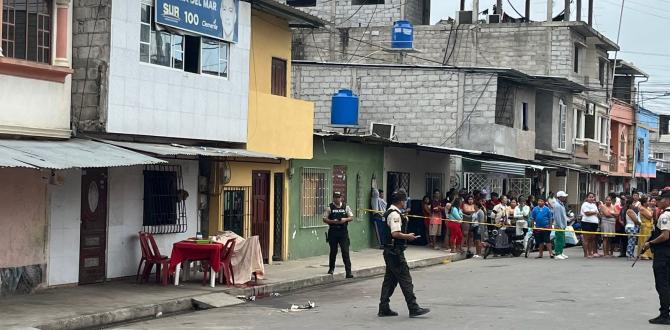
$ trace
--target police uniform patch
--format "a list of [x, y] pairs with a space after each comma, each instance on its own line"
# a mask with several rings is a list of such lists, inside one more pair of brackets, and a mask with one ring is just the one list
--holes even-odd
[[664, 225], [668, 223], [668, 222], [667, 218], [663, 218], [661, 222], [663, 223], [661, 224], [665, 224]]

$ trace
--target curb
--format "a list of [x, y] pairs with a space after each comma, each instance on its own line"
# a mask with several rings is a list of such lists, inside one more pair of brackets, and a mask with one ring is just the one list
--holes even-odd
[[[158, 303], [123, 308], [110, 311], [85, 315], [62, 319], [39, 325], [34, 326], [35, 328], [45, 330], [86, 329], [155, 318], [160, 314], [164, 315], [195, 310], [196, 306], [194, 299], [206, 296], [226, 293], [234, 296], [238, 295], [253, 296], [265, 296], [275, 292], [282, 293], [325, 284], [344, 282], [345, 278], [345, 273], [338, 273], [333, 275], [326, 274], [310, 278], [276, 283], [262, 285], [249, 288], [230, 288], [215, 292], [170, 300]], [[465, 259], [464, 255], [450, 255], [407, 261], [410, 269], [426, 267]], [[354, 270], [353, 273], [356, 278], [366, 278], [384, 274], [386, 266], [376, 266]]]

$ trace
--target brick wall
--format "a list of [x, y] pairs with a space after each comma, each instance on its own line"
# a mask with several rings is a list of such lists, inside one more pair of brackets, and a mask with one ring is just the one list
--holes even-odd
[[[294, 97], [315, 102], [315, 129], [330, 129], [330, 115], [331, 97], [339, 88], [351, 88], [360, 97], [359, 124], [366, 132], [371, 122], [391, 123], [396, 125], [396, 133], [399, 141], [423, 143], [433, 145], [457, 145], [458, 136], [452, 134], [463, 119], [463, 109], [470, 114], [472, 122], [483, 123], [494, 123], [495, 96], [497, 79], [489, 74], [475, 73], [464, 73], [457, 70], [446, 70], [442, 69], [372, 66], [346, 66], [294, 63], [293, 70]], [[482, 95], [476, 108], [473, 106]]]
[[111, 0], [102, 0], [99, 7], [97, 1], [73, 0], [73, 16], [72, 65], [74, 72], [72, 76], [72, 110], [73, 122], [79, 131], [102, 131], [105, 127], [107, 106], [106, 97], [108, 82], [107, 72], [110, 56]]

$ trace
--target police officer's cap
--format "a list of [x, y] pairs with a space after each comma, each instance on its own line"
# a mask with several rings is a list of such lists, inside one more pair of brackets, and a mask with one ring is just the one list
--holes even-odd
[[401, 189], [394, 192], [393, 193], [391, 197], [391, 202], [394, 203], [395, 203], [408, 200], [407, 199], [407, 193], [403, 190], [405, 189]]

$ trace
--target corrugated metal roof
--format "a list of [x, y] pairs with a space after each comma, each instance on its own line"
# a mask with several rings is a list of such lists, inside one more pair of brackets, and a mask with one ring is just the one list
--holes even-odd
[[239, 149], [220, 148], [197, 146], [187, 146], [176, 144], [163, 144], [145, 143], [105, 140], [99, 140], [99, 141], [113, 145], [133, 150], [164, 156], [197, 156], [220, 157], [255, 158], [277, 159], [282, 158], [277, 156], [268, 154]]
[[166, 161], [148, 156], [111, 145], [94, 141], [81, 139], [72, 139], [65, 141], [36, 141], [14, 140], [0, 140], [0, 167], [17, 167], [36, 168], [57, 169], [80, 168], [111, 167], [150, 164], [165, 163]]

